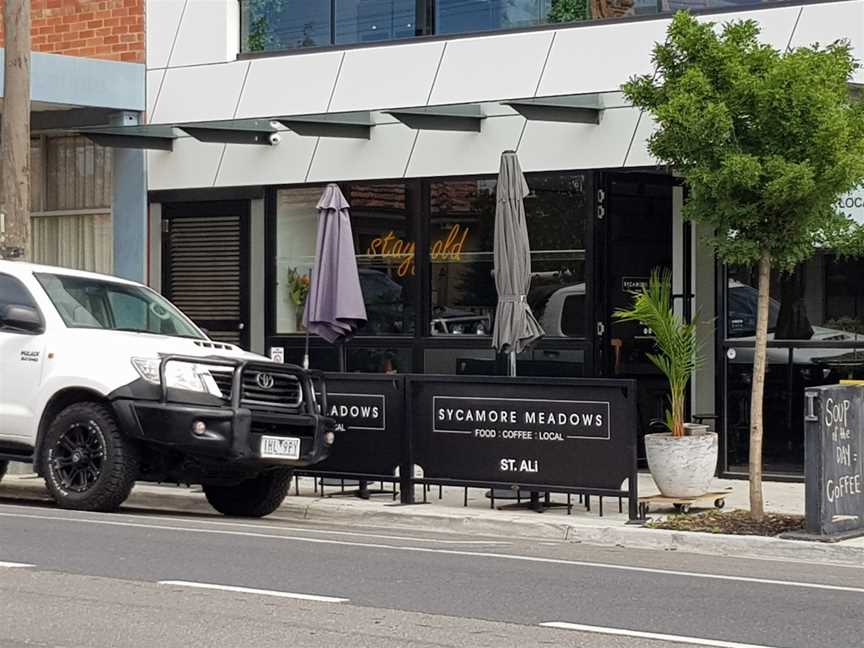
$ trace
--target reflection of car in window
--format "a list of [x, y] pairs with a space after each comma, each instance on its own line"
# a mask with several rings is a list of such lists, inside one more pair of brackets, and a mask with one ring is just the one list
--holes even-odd
[[413, 314], [408, 309], [402, 298], [403, 287], [392, 279], [384, 272], [371, 269], [359, 269], [359, 275], [361, 288], [367, 312], [367, 322], [363, 330], [364, 334], [402, 334], [410, 331], [405, 330], [406, 321], [410, 324]]
[[[758, 300], [758, 293], [757, 289], [734, 280], [729, 280], [727, 295], [727, 305], [728, 337], [737, 338], [755, 336]], [[780, 304], [772, 298], [769, 304], [769, 333], [773, 333], [776, 328], [780, 310]]]
[[[727, 299], [727, 337], [736, 341], [749, 342], [755, 341], [755, 336], [758, 300], [758, 289], [731, 279], [728, 284]], [[830, 366], [834, 363], [840, 365], [854, 363], [864, 364], [864, 354], [860, 351], [843, 349], [797, 348], [794, 353], [794, 364], [818, 364]], [[864, 347], [864, 337], [840, 330], [818, 326], [812, 326], [813, 334], [807, 341], [814, 342], [837, 342], [860, 341]], [[771, 298], [769, 305], [768, 341], [774, 341], [780, 312], [780, 302]], [[787, 348], [769, 348], [767, 354], [769, 364], [785, 364], [789, 362], [789, 352]], [[735, 364], [753, 364], [753, 348], [737, 348], [735, 356], [731, 361]]]
[[433, 311], [431, 326], [432, 335], [440, 335], [461, 334], [488, 335], [492, 334], [491, 317], [487, 315], [479, 314], [468, 311], [449, 308], [438, 308]]
[[543, 286], [531, 291], [528, 297], [529, 304], [541, 324], [546, 336], [553, 337], [585, 337], [585, 282], [563, 286], [558, 284], [550, 286]]

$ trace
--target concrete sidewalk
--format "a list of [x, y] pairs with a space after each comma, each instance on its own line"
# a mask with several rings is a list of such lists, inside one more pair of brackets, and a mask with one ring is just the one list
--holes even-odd
[[[348, 493], [341, 495], [339, 486], [327, 486], [323, 497], [314, 489], [311, 477], [299, 480], [299, 496], [294, 489], [281, 508], [267, 519], [291, 522], [305, 520], [310, 522], [432, 532], [449, 531], [487, 536], [531, 538], [598, 545], [747, 557], [826, 562], [864, 567], [864, 538], [830, 544], [748, 536], [737, 536], [650, 529], [627, 524], [627, 501], [623, 501], [623, 513], [619, 513], [617, 498], [604, 498], [604, 516], [599, 515], [599, 498], [592, 498], [590, 513], [574, 496], [572, 514], [567, 516], [565, 507], [552, 508], [541, 514], [522, 508], [491, 509], [485, 490], [468, 489], [468, 506], [463, 506], [465, 489], [453, 487], [438, 488], [433, 486], [426, 492], [428, 503], [404, 507], [393, 501], [390, 485], [385, 484], [386, 493], [374, 494], [370, 500], [361, 500]], [[200, 489], [143, 484], [136, 487], [124, 507], [197, 514], [213, 514]], [[804, 484], [765, 483], [766, 509], [777, 513], [803, 514]], [[49, 499], [42, 480], [33, 475], [9, 475], [0, 485], [0, 499]], [[715, 490], [731, 489], [725, 508], [747, 508], [748, 481], [715, 480]], [[640, 474], [639, 492], [644, 495], [657, 492], [649, 474]], [[423, 500], [423, 489], [418, 486], [415, 492], [418, 503]], [[566, 496], [555, 495], [551, 501], [565, 503]], [[510, 503], [496, 500], [496, 508]], [[369, 484], [374, 491], [379, 485]]]

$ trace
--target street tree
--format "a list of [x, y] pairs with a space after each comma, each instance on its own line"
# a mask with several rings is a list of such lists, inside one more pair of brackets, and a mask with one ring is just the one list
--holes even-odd
[[673, 167], [685, 180], [689, 195], [683, 209], [684, 218], [706, 225], [713, 248], [723, 263], [758, 266], [758, 304], [752, 386], [749, 460], [751, 513], [758, 520], [764, 516], [762, 482], [763, 400], [765, 379], [771, 270], [790, 271], [821, 247], [831, 247], [847, 254], [861, 251], [862, 230], [834, 209], [839, 197], [864, 180], [864, 109], [851, 93], [849, 84], [858, 66], [846, 41], [781, 50], [759, 41], [759, 26], [753, 21], [735, 21], [719, 26], [680, 11], [671, 21], [665, 41], [653, 47], [654, 74], [632, 77], [622, 88], [629, 101], [652, 116], [657, 126], [648, 143], [649, 152], [658, 160]]
[[6, 0], [3, 9], [3, 18], [5, 49], [2, 120], [0, 127], [0, 257], [26, 259], [29, 254], [31, 225], [30, 220], [31, 197], [30, 188], [30, 79], [31, 57], [31, 2], [27, 0]]

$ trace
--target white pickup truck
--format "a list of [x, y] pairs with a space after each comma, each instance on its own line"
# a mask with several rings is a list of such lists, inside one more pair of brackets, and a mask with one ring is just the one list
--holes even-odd
[[107, 511], [122, 505], [137, 480], [202, 485], [210, 505], [225, 515], [260, 517], [275, 511], [286, 496], [294, 468], [311, 465], [325, 458], [334, 440], [334, 422], [326, 416], [326, 391], [322, 377], [293, 365], [278, 364], [230, 345], [213, 341], [167, 300], [143, 285], [103, 275], [0, 260], [0, 479], [11, 461], [29, 462], [44, 479], [51, 495], [62, 508]]

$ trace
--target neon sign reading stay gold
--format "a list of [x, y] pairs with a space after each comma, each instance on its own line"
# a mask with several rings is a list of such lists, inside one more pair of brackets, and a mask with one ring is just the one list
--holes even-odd
[[[415, 274], [415, 259], [416, 243], [412, 241], [406, 241], [397, 237], [394, 232], [390, 231], [385, 235], [372, 240], [367, 250], [366, 254], [400, 261], [397, 271], [399, 277]], [[468, 236], [470, 229], [456, 224], [450, 228], [445, 238], [436, 240], [431, 247], [430, 255], [433, 262], [452, 261], [450, 262], [460, 261], [464, 244]]]

